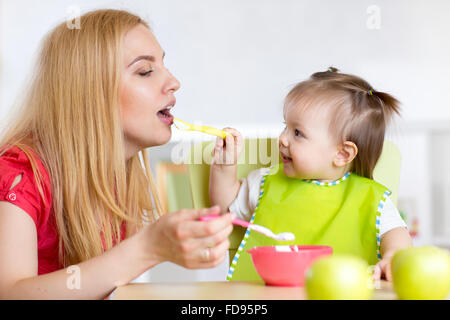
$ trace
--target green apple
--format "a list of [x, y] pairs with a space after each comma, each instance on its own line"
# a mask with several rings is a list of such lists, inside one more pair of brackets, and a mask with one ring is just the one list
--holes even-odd
[[373, 291], [372, 274], [369, 269], [366, 261], [356, 256], [348, 255], [334, 255], [318, 259], [306, 272], [306, 282], [305, 287], [308, 299], [315, 300], [345, 300], [370, 299]]
[[392, 259], [391, 264], [394, 288], [399, 298], [404, 300], [445, 299], [449, 293], [450, 289], [450, 256], [447, 251], [431, 246], [425, 246], [421, 247], [413, 247], [397, 251]]

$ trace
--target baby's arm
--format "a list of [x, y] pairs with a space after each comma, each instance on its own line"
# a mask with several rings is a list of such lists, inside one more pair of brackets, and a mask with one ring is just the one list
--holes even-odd
[[229, 207], [236, 198], [240, 188], [240, 183], [237, 177], [237, 161], [243, 145], [243, 140], [241, 135], [236, 129], [226, 128], [223, 130], [232, 134], [223, 139], [218, 138], [215, 147], [210, 173], [209, 193], [211, 204], [220, 206], [222, 213], [228, 211]]
[[407, 226], [401, 217], [399, 212], [392, 200], [388, 197], [385, 202], [381, 212], [380, 221], [380, 232], [381, 236], [380, 247], [381, 260], [375, 266], [373, 275], [375, 280], [379, 280], [383, 275], [388, 281], [392, 281], [391, 268], [391, 259], [397, 250], [411, 246], [412, 242], [407, 229]]
[[380, 251], [382, 258], [377, 264], [374, 271], [374, 278], [379, 280], [383, 274], [388, 282], [392, 280], [391, 265], [391, 260], [396, 251], [400, 249], [406, 248], [412, 246], [412, 241], [410, 237], [409, 233], [407, 229], [403, 227], [397, 227], [387, 232], [382, 236], [380, 246]]
[[397, 250], [405, 248], [412, 246], [412, 241], [410, 237], [409, 233], [407, 229], [402, 227], [398, 227], [387, 232], [383, 236], [381, 240], [380, 248], [382, 259], [391, 258]]

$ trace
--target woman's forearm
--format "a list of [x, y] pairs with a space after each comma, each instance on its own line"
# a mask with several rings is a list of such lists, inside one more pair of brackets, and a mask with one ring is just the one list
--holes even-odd
[[150, 261], [148, 257], [144, 255], [143, 244], [144, 238], [142, 233], [137, 233], [101, 255], [73, 266], [47, 274], [30, 278], [20, 280], [8, 288], [5, 293], [1, 298], [6, 299], [104, 299], [118, 286], [126, 284], [144, 272], [144, 271], [158, 263], [158, 261]]
[[237, 166], [235, 165], [228, 166], [216, 165], [213, 164], [211, 167], [210, 176], [209, 193], [211, 204], [220, 206], [222, 213], [226, 212], [231, 204], [237, 196], [240, 187], [240, 183], [237, 177]]

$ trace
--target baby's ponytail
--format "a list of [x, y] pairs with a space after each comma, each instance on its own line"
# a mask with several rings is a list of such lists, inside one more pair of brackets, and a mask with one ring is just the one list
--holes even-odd
[[348, 127], [346, 138], [356, 144], [358, 148], [358, 153], [353, 162], [353, 171], [358, 175], [373, 179], [373, 171], [382, 152], [386, 129], [395, 114], [400, 115], [400, 102], [390, 94], [372, 89], [367, 90], [367, 86], [360, 89], [363, 91], [359, 96], [364, 98], [357, 98], [353, 95], [352, 104], [353, 121]]
[[394, 116], [395, 114], [400, 115], [400, 102], [396, 98], [391, 95], [387, 93], [371, 89], [368, 91], [369, 99], [370, 103], [378, 104], [378, 107], [383, 110], [384, 119], [386, 124], [387, 125]]

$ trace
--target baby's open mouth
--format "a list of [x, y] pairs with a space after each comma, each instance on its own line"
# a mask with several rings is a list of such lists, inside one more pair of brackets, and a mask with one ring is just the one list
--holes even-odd
[[284, 163], [292, 161], [292, 158], [284, 155], [285, 154], [281, 154], [282, 160]]

